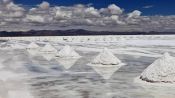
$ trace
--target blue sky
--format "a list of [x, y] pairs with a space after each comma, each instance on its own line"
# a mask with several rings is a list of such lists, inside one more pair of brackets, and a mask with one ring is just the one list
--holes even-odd
[[[70, 6], [72, 5], [79, 4], [93, 4], [94, 7], [98, 8], [107, 7], [108, 5], [113, 3], [126, 10], [125, 11], [125, 12], [129, 12], [135, 10], [135, 9], [139, 10], [143, 12], [143, 15], [174, 15], [175, 13], [175, 0], [44, 0], [45, 1], [49, 2], [52, 5]], [[43, 0], [14, 0], [15, 3], [26, 5], [31, 5], [33, 6], [41, 3]]]

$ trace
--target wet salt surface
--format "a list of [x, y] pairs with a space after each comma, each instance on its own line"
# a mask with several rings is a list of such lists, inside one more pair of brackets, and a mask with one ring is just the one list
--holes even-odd
[[35, 78], [32, 78], [29, 82], [31, 83], [33, 94], [39, 98], [174, 98], [175, 96], [175, 88], [157, 87], [146, 86], [135, 83], [134, 82], [134, 78], [135, 78], [140, 75], [142, 71], [156, 59], [157, 58], [144, 57], [134, 58], [133, 56], [125, 55], [116, 55], [125, 63], [127, 63], [127, 65], [123, 66], [118, 70], [114, 72], [110, 79], [107, 80], [103, 79], [103, 76], [98, 74], [92, 67], [85, 65], [90, 62], [96, 54], [97, 53], [90, 53], [84, 54], [82, 53], [80, 54], [85, 56], [77, 61], [70, 69], [65, 72], [64, 68], [61, 67], [61, 65], [57, 65], [63, 70], [58, 70], [63, 73], [60, 73], [56, 74], [47, 76], [43, 76]]
[[[62, 65], [55, 59], [48, 61], [42, 56], [38, 55], [36, 56], [32, 56], [24, 50], [20, 50], [6, 51], [5, 50], [0, 52], [1, 56], [7, 54], [4, 56], [7, 60], [2, 63], [7, 66], [5, 68], [13, 71], [14, 72], [27, 73], [31, 76], [27, 78], [25, 82], [29, 86], [31, 94], [36, 98], [175, 98], [175, 88], [143, 85], [134, 82], [134, 79], [141, 74], [144, 69], [153, 62], [157, 58], [152, 57], [136, 56], [132, 55], [120, 54], [115, 54], [122, 62], [128, 64], [115, 71], [112, 75], [110, 79], [103, 79], [104, 76], [97, 73], [92, 67], [87, 65], [98, 53], [94, 52], [83, 52], [77, 51], [83, 57], [79, 59], [68, 69]], [[13, 60], [23, 61], [23, 65], [16, 67], [12, 66], [14, 61]], [[64, 61], [69, 63], [69, 60]], [[152, 52], [154, 51], [149, 51]]]

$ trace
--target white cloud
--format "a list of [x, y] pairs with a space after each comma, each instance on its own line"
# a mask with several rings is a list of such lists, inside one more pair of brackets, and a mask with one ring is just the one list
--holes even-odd
[[[84, 5], [80, 4], [72, 6], [56, 6], [52, 7], [49, 3], [44, 1], [36, 7], [30, 9], [26, 9], [17, 4], [15, 4], [10, 0], [0, 0], [0, 26], [1, 24], [0, 31], [4, 27], [19, 29], [17, 27], [21, 28], [21, 26], [24, 28], [36, 29], [39, 25], [41, 30], [42, 29], [42, 25], [44, 30], [45, 28], [44, 27], [53, 28], [58, 29], [56, 28], [66, 27], [85, 26], [90, 27], [88, 26], [100, 27], [103, 29], [107, 28], [109, 30], [113, 29], [118, 30], [130, 30], [130, 29], [134, 30], [139, 28], [139, 30], [159, 30], [159, 28], [166, 29], [170, 30], [170, 28], [174, 29], [175, 21], [175, 16], [141, 16], [142, 12], [138, 10], [134, 10], [133, 12], [129, 13], [124, 13], [124, 10], [114, 4], [110, 5], [106, 8], [97, 9], [91, 6]], [[111, 27], [116, 27], [114, 28], [109, 28]]]
[[141, 12], [138, 10], [134, 10], [134, 11], [128, 14], [128, 18], [136, 18], [140, 17], [140, 16], [142, 12]]
[[147, 9], [155, 7], [152, 5], [146, 5], [148, 6], [143, 6], [143, 8]]
[[55, 10], [55, 14], [54, 18], [57, 20], [61, 20], [70, 19], [72, 15], [72, 12], [70, 11], [63, 11], [60, 7], [56, 7]]
[[100, 12], [99, 14], [98, 10], [93, 7], [90, 7], [86, 9], [85, 10], [86, 17], [100, 17]]
[[44, 17], [43, 17], [39, 15], [27, 15], [26, 18], [27, 23], [28, 22], [41, 23], [45, 23], [45, 21]]
[[44, 10], [49, 9], [50, 8], [50, 4], [48, 2], [44, 1], [39, 5], [38, 4], [39, 8], [40, 8]]
[[17, 5], [12, 2], [11, 2], [7, 4], [6, 7], [7, 10], [18, 11], [24, 11], [25, 9]]
[[0, 13], [1, 13], [0, 17], [4, 17], [4, 18], [8, 17], [9, 19], [9, 17], [14, 18], [19, 18], [23, 17], [25, 13], [24, 14], [25, 10], [24, 8], [17, 5], [12, 2], [8, 1], [2, 1], [5, 2], [10, 2], [8, 3], [4, 5], [5, 4], [0, 5]]
[[114, 4], [112, 4], [108, 6], [108, 8], [111, 14], [116, 15], [122, 14], [123, 12], [123, 10], [121, 8]]

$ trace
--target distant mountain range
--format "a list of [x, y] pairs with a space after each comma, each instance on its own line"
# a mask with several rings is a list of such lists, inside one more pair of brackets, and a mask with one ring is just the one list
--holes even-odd
[[10, 32], [4, 31], [0, 31], [0, 37], [16, 37], [20, 36], [18, 37], [23, 36], [78, 36], [82, 35], [80, 36], [100, 35], [162, 35], [171, 34], [175, 34], [175, 32], [153, 32], [155, 31], [147, 32], [121, 32], [105, 31], [91, 31], [80, 29], [71, 29], [69, 30], [38, 30], [22, 31], [18, 31]]

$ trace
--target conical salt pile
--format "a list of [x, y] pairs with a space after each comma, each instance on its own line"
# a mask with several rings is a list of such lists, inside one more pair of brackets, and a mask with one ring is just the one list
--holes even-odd
[[27, 49], [30, 49], [28, 50], [33, 49], [37, 49], [41, 47], [37, 45], [37, 44], [33, 42], [31, 43], [27, 46]]
[[126, 65], [123, 63], [115, 56], [113, 54], [109, 49], [105, 48], [104, 48], [102, 52], [96, 57], [95, 58], [90, 64], [87, 64], [90, 66], [100, 75], [105, 79], [109, 79], [113, 74], [114, 73], [119, 69], [120, 69], [121, 66]]
[[55, 52], [53, 53], [57, 52], [57, 48], [56, 50], [51, 44], [48, 43], [39, 51], [47, 53], [50, 52], [48, 53], [53, 52]]
[[117, 65], [121, 63], [121, 61], [115, 56], [113, 54], [109, 49], [105, 48], [104, 48], [102, 52], [91, 62], [91, 64], [95, 64], [99, 65], [97, 64], [106, 65]]
[[71, 47], [67, 45], [61, 50], [60, 50], [56, 56], [58, 57], [65, 58], [77, 58], [82, 57], [75, 51], [73, 51], [75, 50]]
[[165, 53], [162, 57], [158, 59], [153, 63], [149, 66], [148, 67], [141, 75], [140, 78], [141, 79], [145, 81], [154, 83], [155, 82], [159, 82], [170, 83], [175, 82], [175, 58], [171, 56], [167, 53]]

